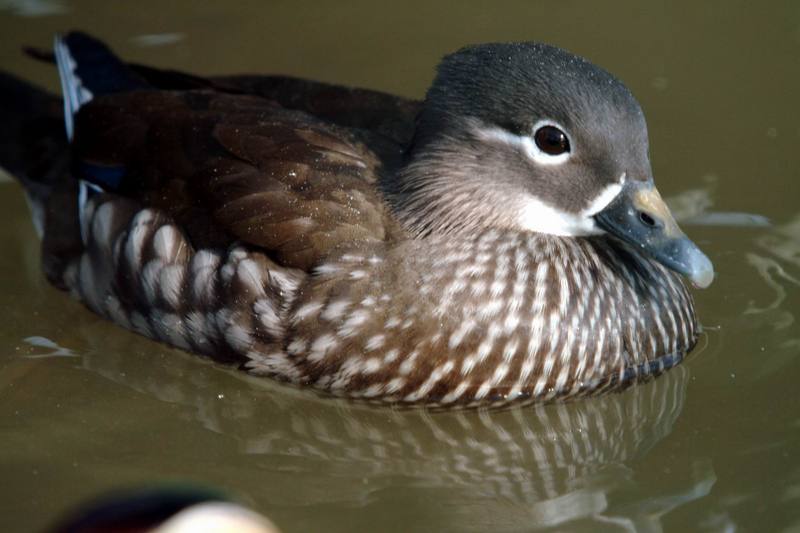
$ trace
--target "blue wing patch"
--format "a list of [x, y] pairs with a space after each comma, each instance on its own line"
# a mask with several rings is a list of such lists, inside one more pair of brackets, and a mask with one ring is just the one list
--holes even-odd
[[77, 174], [80, 178], [98, 186], [105, 190], [113, 191], [118, 190], [126, 174], [126, 169], [124, 165], [102, 165], [82, 161], [77, 163], [76, 167]]

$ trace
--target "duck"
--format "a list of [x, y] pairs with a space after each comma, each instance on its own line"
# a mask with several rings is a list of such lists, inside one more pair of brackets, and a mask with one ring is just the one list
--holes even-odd
[[443, 58], [424, 100], [415, 101], [379, 92], [280, 76], [203, 77], [123, 62], [102, 42], [80, 31], [56, 37], [52, 57], [58, 68], [63, 94], [63, 134], [30, 124], [53, 124], [55, 96], [30, 96], [5, 110], [7, 124], [29, 124], [22, 139], [51, 147], [26, 167], [0, 150], [0, 162], [21, 179], [41, 241], [45, 277], [99, 315], [146, 337], [263, 376], [330, 395], [383, 404], [457, 407], [549, 402], [615, 390], [652, 378], [681, 362], [702, 333], [686, 281], [701, 289], [715, 278], [712, 262], [680, 229], [653, 183], [646, 122], [640, 105], [624, 83], [594, 64], [561, 48], [538, 42], [470, 44]]

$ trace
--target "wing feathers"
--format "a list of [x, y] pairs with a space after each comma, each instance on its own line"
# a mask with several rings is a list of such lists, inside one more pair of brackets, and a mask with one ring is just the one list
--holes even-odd
[[381, 240], [400, 231], [389, 215], [377, 183], [383, 162], [350, 130], [331, 125], [302, 112], [287, 110], [264, 98], [217, 93], [207, 90], [182, 92], [153, 90], [100, 96], [90, 103], [76, 126], [76, 156], [80, 160], [125, 166], [126, 171], [119, 188], [120, 192], [168, 213], [184, 228], [195, 247], [211, 235], [215, 243], [229, 234], [229, 243], [237, 239], [263, 248], [286, 266], [309, 270], [331, 251], [357, 242]]

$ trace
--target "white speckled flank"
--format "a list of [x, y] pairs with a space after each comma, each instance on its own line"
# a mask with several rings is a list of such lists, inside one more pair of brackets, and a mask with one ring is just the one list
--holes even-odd
[[[64, 270], [64, 283], [94, 310], [135, 331], [177, 347], [236, 362], [252, 372], [296, 383], [309, 383], [336, 394], [385, 401], [470, 405], [485, 402], [545, 400], [610, 388], [661, 369], [676, 364], [697, 338], [691, 299], [679, 279], [643, 257], [629, 264], [629, 253], [603, 238], [577, 239], [487, 231], [468, 241], [455, 239], [418, 241], [408, 263], [386, 258], [385, 251], [370, 250], [333, 257], [306, 276], [278, 267], [263, 255], [238, 244], [229, 250], [193, 249], [181, 231], [164, 215], [150, 208], [137, 212], [121, 204], [89, 200], [86, 210], [87, 250]], [[420, 293], [406, 292], [406, 287], [418, 287]]]

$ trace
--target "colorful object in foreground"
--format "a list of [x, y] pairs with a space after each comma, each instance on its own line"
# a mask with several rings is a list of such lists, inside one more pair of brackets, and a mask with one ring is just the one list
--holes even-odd
[[212, 533], [279, 533], [276, 527], [264, 517], [231, 501], [217, 492], [193, 487], [166, 487], [147, 488], [114, 492], [87, 502], [73, 511], [52, 529], [52, 533], [112, 533], [117, 532], [140, 533], [190, 533], [199, 531]]

